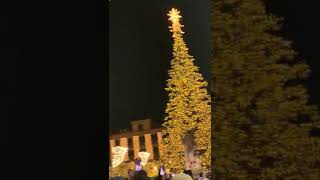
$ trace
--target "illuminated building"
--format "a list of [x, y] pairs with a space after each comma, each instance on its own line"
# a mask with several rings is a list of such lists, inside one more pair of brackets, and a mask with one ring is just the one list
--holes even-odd
[[129, 148], [125, 158], [124, 161], [132, 161], [138, 157], [138, 152], [146, 152], [150, 153], [149, 160], [158, 160], [161, 156], [160, 149], [162, 145], [162, 136], [161, 134], [162, 128], [156, 128], [156, 124], [150, 119], [143, 120], [131, 121], [131, 130], [129, 131], [123, 130], [118, 133], [114, 133], [109, 136], [110, 158], [111, 160], [111, 148], [115, 146], [120, 146]]

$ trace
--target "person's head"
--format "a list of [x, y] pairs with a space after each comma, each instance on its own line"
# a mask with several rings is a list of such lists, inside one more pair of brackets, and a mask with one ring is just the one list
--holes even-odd
[[137, 159], [136, 158], [134, 162], [136, 166], [141, 166], [141, 160], [142, 159], [138, 158]]
[[178, 173], [180, 174], [176, 174], [176, 175], [172, 177], [172, 180], [192, 180], [192, 177], [190, 175], [183, 173]]
[[163, 165], [161, 165], [159, 169], [159, 173], [158, 171], [159, 175], [158, 173], [159, 176], [164, 176], [166, 174], [165, 169]]
[[147, 172], [143, 170], [139, 170], [141, 171], [138, 171], [134, 174], [133, 179], [134, 180], [149, 180], [148, 175], [147, 177]]

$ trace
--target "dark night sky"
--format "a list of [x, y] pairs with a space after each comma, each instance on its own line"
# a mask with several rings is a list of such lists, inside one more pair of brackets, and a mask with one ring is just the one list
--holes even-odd
[[170, 9], [174, 7], [180, 10], [183, 17], [183, 21], [185, 34], [185, 40], [190, 50], [190, 54], [194, 56], [196, 62], [207, 81], [209, 80], [210, 41], [209, 26], [209, 13], [208, 0], [197, 1], [173, 0], [160, 0], [137, 1], [115, 0], [110, 3], [109, 20], [109, 105], [109, 129], [113, 130], [121, 128], [128, 128], [130, 120], [135, 120], [147, 118], [151, 118], [159, 122], [162, 122], [166, 99], [165, 84], [167, 77], [167, 72], [171, 58], [172, 44], [172, 39], [168, 27], [169, 24], [167, 14]]
[[269, 7], [271, 12], [275, 14], [284, 18], [282, 31], [285, 38], [290, 39], [293, 43], [293, 47], [298, 53], [299, 58], [304, 59], [311, 69], [310, 77], [307, 83], [310, 96], [310, 102], [320, 106], [320, 67], [319, 58], [320, 60], [319, 47], [320, 38], [319, 34], [320, 30], [318, 26], [319, 8], [316, 1], [312, 1], [304, 2], [296, 0], [271, 0]]
[[[163, 90], [166, 77], [166, 71], [169, 67], [168, 64], [171, 57], [171, 37], [168, 31], [168, 24], [166, 13], [170, 8], [175, 7], [181, 10], [186, 33], [185, 39], [190, 49], [190, 52], [195, 58], [206, 78], [208, 78], [208, 60], [210, 56], [210, 45], [208, 40], [210, 37], [208, 25], [208, 1], [180, 1], [168, 0], [136, 1], [138, 2], [119, 0], [111, 2], [110, 13], [109, 44], [110, 42], [109, 57], [109, 125], [110, 129], [126, 128], [130, 120], [139, 119], [150, 117], [159, 121], [163, 118], [163, 113], [166, 95]], [[320, 66], [319, 61], [320, 57], [318, 46], [320, 38], [319, 34], [320, 30], [317, 26], [318, 8], [316, 2], [312, 2], [304, 3], [300, 1], [290, 0], [270, 0], [268, 6], [271, 12], [284, 18], [282, 31], [282, 35], [293, 42], [294, 49], [299, 53], [299, 57], [305, 60], [310, 65], [311, 71], [310, 77], [307, 83], [311, 102], [319, 106], [320, 104]]]

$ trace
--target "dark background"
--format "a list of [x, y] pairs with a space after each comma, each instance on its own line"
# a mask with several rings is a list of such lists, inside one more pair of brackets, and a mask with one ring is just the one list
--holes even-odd
[[107, 147], [106, 149], [107, 136], [105, 119], [107, 102], [106, 94], [108, 90], [106, 86], [107, 80], [105, 48], [105, 29], [104, 6], [103, 1], [66, 1], [62, 0], [48, 1], [1, 1], [0, 19], [1, 24], [0, 39], [0, 77], [1, 87], [0, 102], [5, 104], [0, 109], [1, 146], [0, 155], [2, 165], [0, 179], [18, 180], [23, 179], [56, 180], [105, 179], [107, 172]]
[[[165, 115], [163, 114], [167, 97], [164, 89], [167, 76], [167, 72], [171, 58], [172, 42], [171, 35], [167, 27], [169, 24], [166, 14], [173, 7], [178, 8], [182, 12], [185, 35], [184, 38], [190, 50], [190, 54], [194, 56], [201, 72], [207, 80], [209, 80], [210, 62], [210, 37], [208, 25], [209, 17], [208, 1], [182, 1], [167, 0], [159, 1], [155, 0], [147, 1], [135, 1], [113, 0], [110, 7], [109, 52], [109, 127], [112, 130], [129, 127], [129, 121], [138, 119], [151, 118], [161, 123]], [[281, 0], [283, 1], [271, 0], [267, 2], [268, 11], [279, 16], [284, 18], [281, 35], [293, 42], [293, 48], [299, 53], [298, 57], [305, 60], [310, 67], [311, 71], [310, 77], [307, 81], [307, 86], [310, 96], [310, 102], [320, 106], [320, 68], [318, 48], [319, 37], [318, 32], [320, 32], [317, 24], [318, 12], [316, 3], [311, 2], [305, 3], [298, 1]]]
[[319, 46], [318, 46], [320, 38], [319, 34], [320, 30], [318, 20], [319, 16], [319, 12], [317, 3], [313, 1], [304, 2], [295, 0], [271, 0], [268, 4], [269, 11], [274, 14], [284, 18], [282, 31], [282, 35], [286, 38], [292, 41], [294, 49], [298, 52], [298, 57], [306, 61], [306, 62], [310, 67], [311, 70], [310, 77], [307, 82], [307, 87], [309, 91], [310, 97], [310, 102], [317, 105], [319, 108], [320, 104], [320, 59]]
[[162, 122], [164, 115], [165, 105], [167, 101], [167, 92], [164, 90], [166, 83], [170, 60], [172, 59], [172, 35], [168, 28], [170, 24], [167, 14], [171, 8], [176, 8], [181, 11], [183, 28], [185, 32], [184, 38], [189, 48], [190, 55], [194, 56], [196, 65], [200, 67], [200, 71], [206, 80], [210, 82], [209, 75], [210, 67], [209, 63], [210, 59], [210, 40], [209, 17], [209, 1], [205, 0], [199, 1], [169, 0], [130, 1], [124, 0], [113, 0], [110, 4], [109, 55], [109, 126], [110, 130], [117, 130], [120, 128], [129, 128], [129, 121], [150, 118], [158, 122]]

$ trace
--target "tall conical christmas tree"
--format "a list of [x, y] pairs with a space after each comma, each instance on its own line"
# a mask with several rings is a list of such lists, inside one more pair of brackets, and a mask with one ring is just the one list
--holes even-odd
[[215, 99], [214, 126], [213, 131], [214, 179], [219, 180], [233, 179], [237, 180], [248, 179], [252, 180], [269, 179], [320, 179], [320, 152], [319, 139], [309, 136], [309, 132], [312, 127], [319, 125], [319, 120], [317, 109], [309, 104], [307, 92], [302, 83], [307, 76], [309, 68], [304, 62], [298, 59], [291, 46], [289, 41], [275, 35], [279, 28], [279, 18], [267, 14], [263, 0], [213, 0], [212, 17], [213, 51], [213, 64], [212, 75], [214, 84], [213, 88]]
[[200, 151], [200, 158], [204, 166], [205, 165], [210, 165], [211, 157], [211, 101], [206, 88], [208, 84], [207, 83], [199, 72], [199, 68], [194, 63], [193, 57], [188, 54], [188, 49], [184, 41], [182, 36], [184, 32], [181, 29], [180, 19], [181, 17], [178, 10], [172, 9], [168, 15], [171, 22], [170, 30], [173, 34], [174, 43], [173, 46], [173, 58], [171, 62], [171, 68], [169, 71], [169, 77], [166, 90], [169, 92], [169, 101], [167, 104], [165, 122], [163, 125], [165, 129], [164, 132], [164, 146], [162, 150], [164, 154], [163, 162], [165, 163], [167, 168], [176, 170], [176, 172], [184, 169], [184, 149], [182, 144], [182, 140], [185, 134], [193, 130], [195, 145], [196, 143], [195, 149]]

